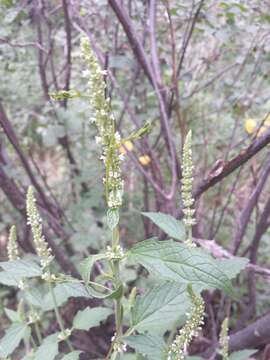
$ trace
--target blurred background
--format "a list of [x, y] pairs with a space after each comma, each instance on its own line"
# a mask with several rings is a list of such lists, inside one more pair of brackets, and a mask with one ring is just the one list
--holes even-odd
[[[270, 59], [270, 3], [262, 0], [196, 0], [93, 0], [89, 1], [67, 0], [0, 0], [0, 9], [0, 260], [5, 260], [8, 231], [12, 224], [17, 224], [19, 244], [24, 253], [34, 252], [25, 214], [25, 192], [30, 183], [34, 186], [44, 222], [46, 236], [55, 256], [59, 269], [68, 273], [76, 273], [76, 263], [86, 254], [99, 252], [110, 240], [104, 227], [106, 208], [103, 195], [103, 166], [99, 159], [101, 150], [95, 141], [96, 128], [90, 124], [91, 112], [87, 99], [78, 98], [55, 101], [50, 98], [50, 93], [71, 89], [83, 93], [87, 87], [80, 51], [80, 39], [83, 33], [87, 35], [102, 67], [106, 70], [107, 94], [110, 98], [119, 133], [124, 137], [151, 121], [151, 132], [140, 140], [127, 142], [121, 151], [125, 156], [123, 171], [125, 182], [124, 206], [122, 210], [121, 240], [126, 247], [153, 235], [163, 236], [153, 224], [141, 216], [141, 211], [160, 211], [181, 218], [180, 181], [182, 144], [188, 130], [193, 129], [194, 191], [197, 201], [197, 224], [193, 235], [214, 251], [220, 251], [219, 245], [231, 254], [247, 257], [260, 271], [249, 271], [240, 276], [237, 286], [244, 300], [238, 305], [235, 330], [241, 329], [269, 310], [269, 239], [270, 189], [268, 176], [270, 172], [270, 156], [268, 144], [270, 140], [270, 93], [269, 89]], [[208, 334], [210, 338], [217, 336], [221, 313], [218, 309], [219, 299], [212, 294], [207, 312], [214, 319]], [[1, 308], [13, 301], [14, 293], [10, 288], [0, 285]], [[127, 268], [125, 274], [127, 281], [136, 284], [137, 269]], [[260, 350], [268, 360], [265, 342]]]

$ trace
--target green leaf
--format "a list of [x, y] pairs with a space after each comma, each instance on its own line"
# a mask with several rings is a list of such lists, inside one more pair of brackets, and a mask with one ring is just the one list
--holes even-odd
[[60, 333], [57, 333], [50, 335], [44, 339], [41, 346], [39, 346], [35, 354], [34, 360], [54, 360], [56, 356], [58, 353], [58, 334]]
[[27, 301], [31, 304], [36, 307], [42, 308], [43, 306], [43, 302], [45, 301], [46, 303], [46, 295], [44, 298], [44, 295], [42, 291], [40, 291], [40, 289], [36, 287], [32, 287], [28, 289], [27, 290], [25, 293], [25, 297]]
[[218, 264], [215, 259], [203, 250], [198, 248], [190, 248], [183, 244], [177, 243], [171, 240], [167, 241], [158, 241], [149, 239], [137, 244], [130, 250], [128, 254], [134, 262], [138, 262], [145, 267], [148, 271], [154, 275], [164, 279], [176, 281], [183, 284], [187, 284], [190, 283], [196, 285], [201, 286], [201, 289], [214, 288], [218, 288], [223, 290], [228, 293], [232, 293], [232, 286], [229, 279]]
[[141, 332], [148, 331], [152, 333], [156, 331], [161, 332], [170, 329], [177, 320], [186, 313], [190, 303], [186, 290], [186, 285], [181, 285], [172, 281], [164, 281], [155, 286], [149, 291], [145, 295], [137, 297], [135, 304], [132, 310], [132, 325], [137, 331]]
[[217, 265], [221, 267], [223, 272], [227, 275], [229, 279], [233, 279], [234, 278], [245, 268], [249, 261], [248, 259], [239, 257], [235, 257], [231, 259], [228, 259], [216, 260]]
[[76, 351], [70, 352], [71, 353], [65, 355], [62, 359], [63, 360], [79, 360], [79, 357], [82, 352], [77, 350]]
[[[111, 288], [106, 288], [102, 285], [97, 283], [92, 283], [92, 286], [87, 285], [86, 287], [90, 295], [96, 298], [101, 299], [118, 299], [122, 296], [123, 292], [123, 287], [121, 284], [117, 289], [113, 290], [109, 289]], [[106, 290], [106, 292], [102, 292], [95, 289], [94, 286], [99, 287], [100, 287], [101, 290]]]
[[108, 316], [112, 314], [113, 313], [112, 309], [107, 308], [103, 307], [99, 307], [91, 308], [87, 307], [87, 308], [81, 311], [78, 311], [73, 321], [73, 327], [77, 329], [84, 330], [88, 330], [93, 327], [99, 326], [101, 322], [106, 320]]
[[42, 270], [40, 266], [34, 262], [29, 260], [25, 260], [19, 259], [20, 260], [9, 261], [0, 263], [0, 267], [1, 267], [11, 276], [9, 277], [29, 278], [34, 277], [41, 276], [42, 272]]
[[142, 334], [144, 335], [139, 335], [124, 337], [124, 342], [132, 348], [136, 350], [136, 352], [146, 355], [149, 360], [166, 359], [167, 348], [165, 343], [162, 337], [148, 334]]
[[182, 222], [176, 219], [172, 216], [168, 214], [151, 212], [144, 212], [141, 214], [147, 217], [156, 225], [167, 234], [171, 237], [176, 239], [179, 240], [185, 240], [186, 235], [185, 228]]
[[[120, 285], [117, 289], [113, 290], [110, 289], [100, 284], [92, 282], [92, 284], [90, 281], [92, 269], [96, 261], [106, 259], [106, 254], [98, 254], [96, 255], [92, 255], [86, 258], [81, 262], [79, 266], [79, 270], [83, 280], [84, 280], [85, 284], [87, 290], [90, 295], [96, 298], [103, 299], [115, 299], [119, 298], [122, 294], [124, 288]], [[100, 291], [96, 289], [99, 287]], [[102, 290], [104, 290], [107, 292], [102, 292]]]
[[57, 284], [55, 288], [56, 297], [59, 294], [65, 294], [65, 295], [67, 298], [72, 297], [85, 297], [89, 298], [89, 295], [86, 290], [84, 286], [80, 283], [67, 282], [65, 283]]
[[0, 341], [0, 357], [5, 358], [9, 356], [18, 346], [23, 338], [27, 335], [28, 330], [28, 326], [25, 324], [19, 324], [15, 323], [7, 330], [5, 334]]
[[124, 354], [120, 354], [120, 360], [138, 360], [138, 356], [137, 358], [136, 354], [130, 354], [122, 353]]
[[119, 210], [116, 208], [109, 208], [107, 211], [107, 223], [110, 229], [112, 230], [116, 227], [119, 222]]
[[106, 258], [106, 255], [104, 254], [99, 254], [95, 255], [92, 255], [84, 259], [79, 265], [79, 270], [83, 280], [86, 283], [84, 284], [88, 284], [90, 280], [92, 269], [96, 261], [101, 260]]
[[21, 276], [17, 277], [11, 275], [7, 272], [5, 271], [1, 271], [0, 274], [0, 284], [2, 284], [8, 286], [18, 286], [19, 284], [20, 279], [21, 281]]
[[250, 350], [245, 350], [233, 352], [229, 357], [229, 360], [245, 360], [249, 359], [250, 356], [257, 352], [257, 350], [253, 349], [248, 349]]
[[21, 322], [21, 320], [19, 314], [15, 311], [11, 309], [7, 308], [4, 308], [5, 313], [8, 318], [12, 323], [17, 322]]
[[[72, 283], [65, 283], [57, 284], [54, 289], [57, 305], [60, 306], [64, 304], [70, 297], [82, 297], [91, 298], [91, 297], [83, 285], [79, 283], [74, 283], [70, 282]], [[41, 304], [42, 310], [47, 311], [52, 310], [54, 306], [52, 297], [50, 293], [48, 293], [44, 298], [44, 299]]]

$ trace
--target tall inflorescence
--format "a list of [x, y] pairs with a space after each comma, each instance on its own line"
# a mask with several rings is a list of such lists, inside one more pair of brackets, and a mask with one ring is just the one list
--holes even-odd
[[84, 71], [84, 75], [88, 80], [88, 92], [92, 115], [90, 121], [96, 124], [98, 131], [98, 136], [96, 136], [96, 142], [102, 146], [103, 152], [101, 158], [105, 164], [106, 172], [105, 178], [103, 179], [106, 191], [106, 197], [108, 208], [118, 208], [122, 205], [123, 183], [121, 172], [121, 161], [123, 158], [119, 151], [121, 144], [121, 138], [119, 133], [115, 129], [115, 121], [110, 104], [110, 99], [105, 97], [106, 91], [106, 85], [103, 78], [108, 74], [105, 70], [102, 70], [92, 50], [88, 39], [84, 37], [81, 41], [81, 53], [86, 66], [86, 71]]
[[220, 335], [219, 342], [220, 346], [220, 350], [219, 352], [222, 356], [223, 360], [228, 360], [229, 358], [229, 345], [228, 326], [228, 318], [225, 318], [223, 322], [222, 322]]
[[8, 259], [11, 261], [19, 259], [19, 254], [17, 240], [16, 228], [14, 224], [10, 229], [8, 241], [7, 248], [8, 255]]
[[190, 285], [188, 288], [189, 295], [192, 303], [192, 307], [190, 313], [186, 314], [188, 318], [183, 328], [179, 331], [179, 335], [177, 335], [169, 350], [167, 360], [181, 360], [185, 359], [185, 354], [188, 346], [192, 340], [193, 337], [197, 335], [197, 334], [201, 329], [201, 327], [204, 323], [204, 302], [201, 296], [194, 293]]
[[185, 142], [183, 147], [182, 166], [182, 197], [183, 205], [184, 221], [187, 231], [187, 238], [186, 243], [190, 246], [195, 246], [192, 241], [192, 226], [196, 224], [196, 220], [194, 216], [196, 210], [193, 208], [195, 200], [192, 195], [193, 175], [192, 149], [192, 134], [190, 130], [186, 137]]
[[42, 221], [37, 208], [36, 204], [36, 200], [34, 196], [34, 191], [32, 186], [29, 186], [27, 194], [26, 208], [27, 212], [27, 222], [31, 227], [35, 249], [40, 259], [41, 267], [46, 268], [50, 264], [53, 258], [51, 254], [51, 250], [46, 242], [45, 238], [42, 234]]

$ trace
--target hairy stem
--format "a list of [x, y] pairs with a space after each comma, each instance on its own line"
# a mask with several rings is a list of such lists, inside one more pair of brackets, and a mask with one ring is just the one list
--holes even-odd
[[[116, 332], [116, 336], [118, 337], [122, 335], [122, 312], [121, 297], [115, 301], [115, 314]], [[112, 266], [113, 271], [114, 283], [115, 288], [118, 288], [121, 284], [119, 268], [119, 260], [114, 260]], [[113, 230], [112, 235], [112, 247], [113, 251], [116, 250], [116, 249], [119, 244], [119, 229], [117, 225]]]

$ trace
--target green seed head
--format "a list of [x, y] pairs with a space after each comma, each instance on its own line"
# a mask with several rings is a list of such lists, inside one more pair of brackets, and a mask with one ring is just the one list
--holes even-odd
[[91, 122], [96, 124], [99, 133], [96, 137], [96, 142], [102, 146], [102, 154], [101, 159], [104, 162], [106, 170], [106, 174], [103, 180], [105, 187], [107, 204], [109, 208], [117, 208], [122, 205], [123, 187], [123, 183], [121, 171], [121, 162], [122, 158], [119, 151], [121, 144], [121, 138], [119, 133], [115, 129], [115, 120], [111, 110], [110, 101], [105, 95], [106, 86], [104, 81], [104, 77], [108, 73], [101, 68], [87, 38], [83, 37], [81, 41], [81, 54], [86, 66], [86, 70], [83, 75], [88, 79], [88, 95], [91, 111]]
[[192, 303], [192, 307], [191, 311], [187, 315], [188, 318], [183, 328], [179, 332], [171, 346], [168, 355], [167, 360], [184, 360], [186, 351], [188, 346], [192, 340], [193, 337], [197, 335], [197, 334], [201, 329], [201, 327], [204, 323], [204, 302], [201, 296], [194, 293], [191, 286], [188, 287], [188, 292]]
[[9, 260], [11, 261], [19, 259], [19, 254], [17, 240], [16, 228], [14, 224], [10, 229], [9, 235], [7, 248], [8, 256]]
[[186, 242], [189, 246], [193, 246], [191, 234], [191, 230], [192, 226], [196, 224], [196, 220], [194, 216], [195, 214], [195, 210], [193, 207], [195, 201], [192, 195], [193, 175], [192, 149], [191, 147], [192, 143], [192, 134], [190, 130], [186, 137], [185, 142], [183, 147], [182, 168], [182, 198], [183, 204], [184, 222], [187, 229], [188, 237]]
[[37, 208], [36, 204], [36, 200], [34, 196], [34, 191], [32, 186], [29, 186], [27, 194], [27, 199], [26, 203], [27, 215], [28, 221], [26, 222], [30, 225], [33, 237], [33, 239], [36, 251], [40, 259], [41, 266], [44, 268], [49, 265], [53, 258], [51, 254], [51, 250], [48, 245], [42, 233], [42, 224], [41, 226], [42, 221]]

